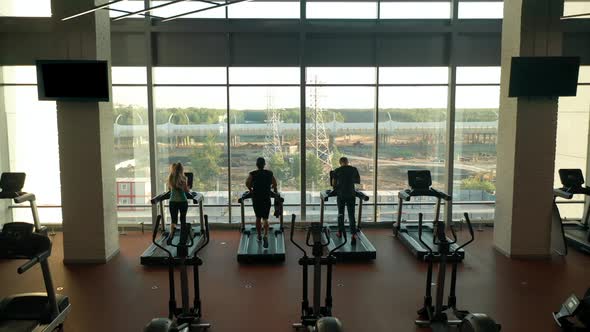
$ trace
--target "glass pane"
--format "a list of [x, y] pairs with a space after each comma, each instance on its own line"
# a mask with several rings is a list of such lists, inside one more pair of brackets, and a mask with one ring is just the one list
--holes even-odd
[[377, 2], [307, 2], [306, 7], [306, 14], [308, 19], [377, 19]]
[[375, 69], [371, 67], [308, 67], [306, 74], [307, 84], [375, 84], [376, 82]]
[[112, 85], [121, 84], [147, 84], [147, 75], [145, 67], [112, 67]]
[[590, 1], [565, 1], [564, 4], [564, 15], [570, 15], [589, 14], [584, 16], [576, 17], [581, 19], [590, 17]]
[[[194, 1], [183, 1], [157, 9], [152, 11], [152, 15], [163, 17], [169, 17], [183, 14], [199, 10], [204, 10], [202, 11], [182, 16], [182, 18], [225, 18], [225, 8], [221, 7], [215, 8], [215, 5], [209, 3]], [[165, 3], [170, 1], [152, 1], [152, 6], [154, 6]], [[223, 1], [219, 1], [216, 3], [223, 3]]]
[[[319, 221], [319, 192], [331, 188], [329, 184], [329, 171], [335, 169], [340, 166], [338, 162], [341, 156], [348, 157], [350, 164], [358, 169], [361, 176], [361, 183], [356, 187], [372, 197], [373, 185], [373, 148], [375, 136], [374, 131], [375, 87], [308, 87], [307, 91], [306, 128], [306, 165], [307, 209], [307, 221]], [[336, 222], [337, 209], [333, 205], [326, 207], [326, 221], [331, 223]], [[372, 220], [372, 214], [366, 208], [364, 221]], [[329, 203], [334, 203], [336, 199], [331, 199]]]
[[297, 67], [229, 67], [229, 83], [234, 84], [299, 84], [300, 80], [300, 69]]
[[449, 19], [450, 17], [451, 9], [450, 2], [389, 2], [381, 2], [380, 15], [380, 19]]
[[500, 84], [501, 71], [501, 67], [497, 66], [489, 67], [457, 67], [457, 84]]
[[[38, 205], [61, 205], [60, 177], [56, 103], [52, 101], [37, 101], [37, 86], [6, 86], [0, 88], [0, 92], [4, 97], [4, 105], [0, 109], [4, 108], [5, 114], [0, 114], [0, 116], [6, 116], [8, 133], [8, 152], [10, 166], [9, 171], [18, 172], [25, 172], [27, 176], [24, 191], [35, 193]], [[57, 208], [40, 209], [40, 222], [45, 223], [62, 223], [61, 209]], [[32, 222], [32, 217], [29, 209], [12, 209], [15, 220]]]
[[379, 84], [448, 84], [448, 67], [379, 67], [380, 74], [379, 79]]
[[[496, 164], [497, 166], [496, 147], [498, 128], [499, 98], [500, 86], [457, 86], [456, 107], [454, 172], [453, 183], [453, 201], [495, 201]], [[480, 220], [493, 221], [494, 205], [478, 204], [474, 205], [455, 206], [454, 215], [457, 219], [461, 219], [462, 213], [468, 210], [475, 221]]]
[[[170, 165], [176, 162], [181, 162], [184, 166], [186, 172], [193, 172], [195, 176], [193, 189], [205, 195], [204, 205], [215, 205], [206, 208], [205, 213], [208, 213], [210, 222], [228, 222], [228, 197], [227, 138], [226, 111], [226, 87], [158, 87], [153, 90], [156, 112], [158, 152], [157, 175], [159, 191], [164, 191]], [[189, 217], [196, 217], [197, 209], [189, 209]]]
[[154, 84], [226, 84], [226, 67], [153, 67], [153, 76]]
[[[237, 200], [246, 189], [245, 183], [248, 173], [256, 169], [255, 163], [257, 157], [264, 157], [267, 163], [266, 168], [272, 171], [278, 183], [278, 188], [285, 198], [285, 204], [300, 204], [299, 144], [300, 126], [300, 87], [231, 87], [230, 92], [230, 121], [232, 149], [232, 187], [231, 198], [232, 204], [237, 204]], [[299, 215], [299, 206], [285, 206], [284, 215], [294, 213]], [[232, 211], [232, 219], [235, 223], [240, 221], [240, 207], [235, 207]], [[254, 211], [249, 207], [245, 210], [247, 222], [254, 222]], [[277, 220], [271, 216], [271, 221]], [[251, 200], [246, 203], [251, 205]]]
[[[559, 97], [557, 128], [557, 136], [554, 187], [562, 187], [557, 170], [564, 168], [578, 168], [582, 170], [587, 179], [589, 175], [586, 172], [588, 144], [588, 129], [590, 118], [590, 86], [578, 86], [577, 97]], [[580, 219], [583, 214], [583, 204], [561, 204], [559, 207], [562, 217], [572, 219]], [[583, 196], [574, 197], [575, 200], [584, 200]]]
[[458, 15], [459, 19], [503, 19], [503, 2], [493, 1], [489, 2], [459, 2], [459, 11]]
[[[152, 10], [150, 14], [164, 18], [203, 9], [214, 6], [214, 5], [202, 2], [194, 1], [185, 1], [176, 3]], [[135, 12], [145, 8], [143, 1], [122, 1], [111, 6], [110, 17], [117, 17], [126, 14], [123, 12], [117, 10], [120, 10], [130, 12]], [[184, 16], [182, 18], [225, 18], [225, 7], [219, 7], [221, 8], [210, 9]], [[151, 4], [152, 7], [158, 6], [170, 3], [170, 1], [152, 1]], [[133, 18], [144, 17], [140, 15], [133, 15]]]
[[[147, 205], [152, 195], [151, 189], [150, 168], [149, 137], [147, 103], [147, 87], [121, 87], [113, 86], [114, 128], [114, 143], [117, 204], [122, 205]], [[140, 222], [151, 223], [151, 207], [129, 207], [119, 206], [117, 210], [118, 222], [123, 224]]]
[[577, 82], [582, 83], [590, 83], [590, 66], [580, 66], [579, 81]]
[[[397, 213], [392, 204], [397, 203], [397, 195], [399, 191], [408, 188], [407, 171], [411, 169], [429, 169], [432, 175], [433, 187], [444, 191], [445, 166], [444, 161], [446, 142], [446, 128], [447, 98], [448, 88], [444, 86], [431, 86], [429, 87], [379, 87], [379, 116], [378, 195], [377, 202], [389, 204], [378, 208], [378, 221], [390, 222], [396, 219]], [[408, 205], [404, 210], [406, 219], [420, 212], [431, 214], [433, 206], [425, 205]], [[428, 197], [420, 201], [431, 201]]]
[[282, 19], [295, 19], [300, 17], [300, 5], [298, 1], [284, 1], [278, 2], [268, 1], [249, 1], [238, 3], [228, 6], [228, 18], [259, 18]]
[[0, 66], [2, 83], [11, 84], [37, 84], [36, 67], [34, 66], [5, 66], [1, 67]]
[[23, 17], [52, 17], [51, 6], [51, 0], [2, 0], [0, 3], [0, 16]]

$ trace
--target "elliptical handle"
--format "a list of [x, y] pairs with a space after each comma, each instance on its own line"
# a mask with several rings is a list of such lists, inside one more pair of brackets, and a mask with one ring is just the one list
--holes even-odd
[[156, 218], [156, 221], [154, 227], [153, 226], [152, 242], [155, 242], [159, 227], [162, 217], [162, 216], [158, 214]]
[[342, 232], [344, 239], [344, 240], [341, 244], [337, 246], [328, 253], [328, 256], [333, 256], [331, 255], [342, 247], [347, 243], [347, 232], [345, 231], [346, 232]]
[[418, 238], [422, 245], [423, 244], [428, 250], [430, 255], [433, 255], [433, 251], [431, 247], [422, 239], [423, 225], [423, 214], [421, 213], [419, 213], [418, 226]]
[[470, 240], [455, 249], [454, 254], [458, 253], [458, 251], [465, 247], [469, 244], [474, 241], [474, 233], [473, 229], [468, 213], [464, 213], [464, 215], [466, 222], [467, 223], [470, 235]]
[[296, 216], [295, 214], [292, 214], [291, 217], [290, 237], [290, 241], [300, 250], [303, 252], [304, 257], [307, 257], [307, 253], [306, 252], [299, 244], [295, 242], [294, 237], [294, 232]]
[[204, 224], [205, 230], [200, 230], [203, 232], [205, 240], [203, 241], [199, 241], [202, 243], [197, 247], [199, 248], [195, 251], [194, 256], [196, 257], [201, 250], [206, 246], [209, 244], [210, 236], [209, 230], [208, 215], [205, 214], [204, 217]]

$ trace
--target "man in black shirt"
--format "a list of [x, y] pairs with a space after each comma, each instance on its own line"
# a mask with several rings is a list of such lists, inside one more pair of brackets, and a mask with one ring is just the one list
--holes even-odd
[[337, 195], [338, 215], [338, 220], [339, 230], [336, 236], [341, 237], [344, 230], [344, 209], [347, 208], [349, 217], [349, 222], [352, 236], [351, 240], [351, 244], [356, 244], [356, 232], [357, 232], [355, 220], [355, 184], [360, 184], [360, 176], [357, 168], [349, 165], [349, 160], [345, 157], [341, 157], [339, 161], [340, 167], [333, 171], [333, 176], [331, 179], [331, 183]]
[[[250, 172], [246, 182], [246, 186], [252, 193], [253, 208], [256, 216], [256, 227], [258, 235], [258, 241], [263, 240], [263, 247], [268, 249], [268, 236], [269, 226], [268, 221], [271, 205], [271, 188], [275, 193], [277, 190], [277, 182], [271, 171], [264, 169], [265, 165], [265, 158], [259, 157], [256, 162], [257, 170]], [[261, 219], [264, 225], [264, 237], [261, 236]]]

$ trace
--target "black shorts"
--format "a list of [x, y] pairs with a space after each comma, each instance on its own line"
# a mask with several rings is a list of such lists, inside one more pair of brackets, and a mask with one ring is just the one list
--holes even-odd
[[255, 214], [257, 218], [261, 218], [268, 219], [270, 214], [271, 202], [270, 197], [266, 198], [253, 198], [253, 207]]

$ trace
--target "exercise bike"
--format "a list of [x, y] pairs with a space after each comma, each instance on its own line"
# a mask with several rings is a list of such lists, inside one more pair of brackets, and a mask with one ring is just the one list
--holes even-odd
[[[423, 216], [420, 212], [418, 224], [418, 239], [428, 251], [425, 257], [428, 264], [424, 305], [418, 312], [419, 318], [414, 323], [419, 327], [430, 328], [435, 332], [457, 331], [464, 332], [498, 332], [502, 327], [486, 314], [478, 313], [470, 313], [469, 311], [456, 309], [456, 284], [458, 259], [459, 251], [474, 241], [474, 232], [468, 214], [463, 214], [470, 233], [470, 240], [451, 251], [451, 245], [458, 243], [454, 228], [450, 227], [453, 239], [447, 239], [445, 232], [445, 223], [441, 221], [435, 222], [433, 243], [439, 248], [435, 252], [423, 239]], [[443, 303], [444, 299], [446, 268], [447, 262], [451, 262], [452, 267], [450, 287], [450, 292], [447, 304]], [[433, 268], [434, 261], [439, 261], [437, 274], [436, 289], [436, 297], [434, 305], [431, 292]], [[455, 316], [454, 320], [448, 317], [449, 312]]]
[[[210, 328], [210, 324], [200, 322], [202, 315], [202, 310], [200, 297], [199, 278], [198, 267], [204, 263], [198, 254], [209, 242], [209, 233], [208, 216], [204, 215], [204, 236], [201, 236], [200, 241], [192, 257], [188, 257], [188, 248], [193, 246], [194, 236], [190, 230], [189, 224], [181, 224], [180, 237], [178, 244], [171, 244], [178, 250], [176, 259], [170, 251], [156, 241], [159, 226], [162, 216], [158, 215], [156, 219], [156, 223], [153, 229], [152, 243], [168, 254], [169, 290], [169, 313], [168, 318], [155, 318], [145, 327], [144, 332], [186, 332]], [[182, 305], [179, 309], [177, 306], [175, 292], [175, 278], [174, 274], [175, 264], [180, 268], [180, 278]], [[193, 307], [191, 308], [189, 302], [188, 275], [187, 267], [189, 264], [193, 266], [193, 272], [194, 298]]]
[[[299, 259], [299, 263], [303, 268], [303, 293], [301, 323], [292, 324], [295, 329], [306, 329], [310, 332], [342, 332], [342, 324], [338, 319], [332, 316], [332, 269], [336, 259], [333, 253], [346, 244], [347, 240], [345, 231], [344, 233], [344, 241], [333, 249], [324, 257], [324, 250], [330, 243], [330, 238], [329, 229], [318, 222], [311, 223], [307, 230], [306, 241], [306, 245], [312, 248], [312, 257], [308, 256], [306, 250], [296, 243], [293, 237], [293, 233], [295, 226], [295, 216], [293, 213], [291, 223], [290, 241], [303, 252], [303, 257]], [[308, 291], [308, 266], [313, 266], [313, 306], [309, 306]], [[326, 294], [325, 305], [321, 307], [322, 269], [322, 265], [327, 266], [326, 287]]]

